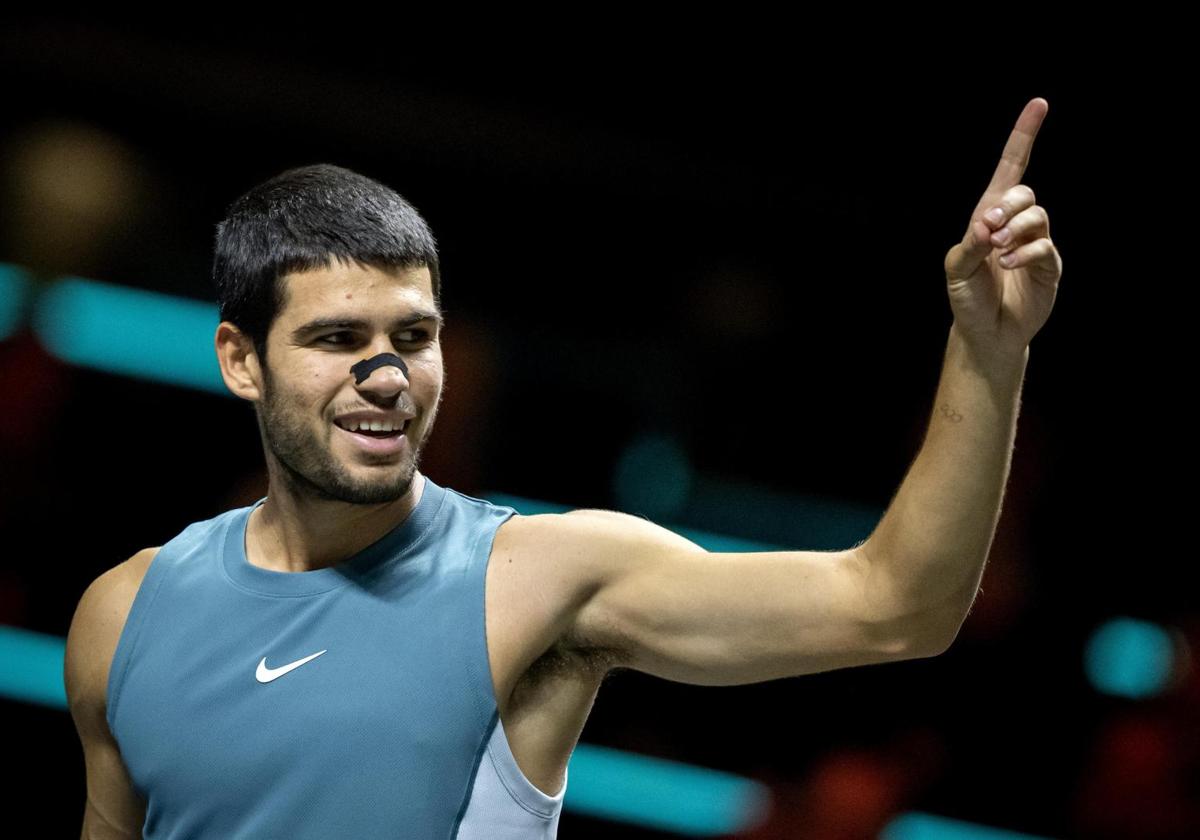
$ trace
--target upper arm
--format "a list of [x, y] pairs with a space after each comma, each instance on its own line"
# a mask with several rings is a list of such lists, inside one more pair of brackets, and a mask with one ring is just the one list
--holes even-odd
[[680, 682], [705, 685], [736, 685], [880, 662], [931, 655], [937, 648], [924, 617], [901, 608], [859, 550], [712, 553], [670, 531], [641, 518], [611, 511], [579, 510], [546, 521], [540, 531], [541, 551], [572, 570], [570, 575], [582, 593], [568, 618], [565, 637], [581, 649], [604, 651], [609, 662]]
[[82, 744], [86, 774], [87, 794], [81, 838], [140, 838], [145, 817], [145, 804], [136, 793], [106, 720], [106, 694], [109, 669], [124, 624], [146, 568], [156, 552], [156, 548], [142, 551], [96, 578], [83, 593], [74, 613], [67, 637], [64, 664], [64, 678], [69, 708]]

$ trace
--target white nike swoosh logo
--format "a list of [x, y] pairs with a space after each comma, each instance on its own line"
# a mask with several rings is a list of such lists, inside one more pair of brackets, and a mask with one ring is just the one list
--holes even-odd
[[326, 650], [323, 650], [283, 666], [273, 669], [266, 666], [266, 656], [261, 660], [257, 667], [256, 674], [256, 679], [261, 683], [268, 683], [295, 669], [326, 652]]

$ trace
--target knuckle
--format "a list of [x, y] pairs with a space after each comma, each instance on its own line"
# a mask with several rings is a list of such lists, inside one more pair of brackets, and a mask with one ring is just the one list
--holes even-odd
[[955, 245], [947, 254], [944, 260], [943, 269], [948, 279], [956, 279], [960, 273], [960, 268], [962, 260], [962, 246]]
[[958, 246], [954, 246], [947, 253], [944, 259], [943, 265], [944, 271], [949, 275], [957, 261], [955, 252]]
[[1023, 211], [1013, 218], [1009, 226], [1017, 233], [1028, 233], [1032, 231], [1048, 230], [1048, 215], [1044, 209], [1036, 205]]

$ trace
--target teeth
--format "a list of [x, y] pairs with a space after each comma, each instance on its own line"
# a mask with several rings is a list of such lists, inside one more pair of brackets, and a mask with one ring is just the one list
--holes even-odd
[[401, 421], [394, 423], [391, 421], [369, 421], [363, 420], [356, 423], [352, 423], [338, 422], [339, 426], [349, 431], [361, 431], [389, 432], [403, 429], [408, 421]]

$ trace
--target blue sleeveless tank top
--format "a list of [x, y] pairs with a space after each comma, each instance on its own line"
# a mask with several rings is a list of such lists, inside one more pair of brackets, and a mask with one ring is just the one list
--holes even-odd
[[275, 572], [248, 563], [244, 539], [249, 513], [266, 499], [190, 525], [161, 548], [145, 574], [118, 642], [108, 677], [107, 719], [136, 791], [147, 804], [143, 836], [155, 840], [234, 840], [362, 838], [456, 838], [460, 840], [555, 837], [566, 784], [551, 797], [527, 780], [512, 756], [497, 709], [486, 645], [484, 614], [485, 573], [496, 529], [516, 511], [444, 488], [425, 477], [422, 494], [411, 515], [382, 538], [336, 566], [305, 572]]

